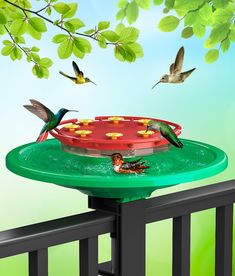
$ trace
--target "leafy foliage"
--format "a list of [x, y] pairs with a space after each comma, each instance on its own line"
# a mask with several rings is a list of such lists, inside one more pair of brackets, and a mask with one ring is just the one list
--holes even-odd
[[[163, 5], [163, 14], [168, 14], [158, 21], [157, 27], [164, 32], [171, 32], [182, 26], [181, 36], [186, 39], [195, 36], [202, 39], [207, 33], [208, 36], [204, 43], [204, 47], [209, 49], [205, 56], [205, 61], [209, 63], [216, 61], [219, 56], [219, 51], [226, 52], [230, 47], [231, 42], [235, 42], [235, 0], [189, 0], [191, 1], [183, 0], [153, 0], [153, 5]], [[139, 9], [149, 9], [151, 2], [150, 0], [141, 1], [137, 0], [127, 1], [129, 0], [120, 0], [117, 4], [119, 10], [116, 15], [116, 19], [122, 21], [126, 19], [129, 24], [133, 24], [138, 19]], [[129, 13], [131, 9], [133, 13]]]
[[[78, 58], [82, 59], [87, 54], [91, 53], [92, 47], [90, 40], [96, 42], [101, 48], [105, 48], [109, 45], [113, 46], [116, 52], [118, 52], [118, 47], [123, 47], [126, 54], [121, 57], [123, 61], [133, 62], [136, 58], [141, 57], [143, 52], [141, 46], [136, 41], [138, 37], [138, 30], [133, 28], [127, 28], [123, 25], [122, 27], [123, 31], [122, 38], [116, 30], [110, 30], [110, 21], [100, 21], [95, 28], [81, 31], [79, 30], [85, 27], [85, 23], [80, 18], [76, 17], [78, 10], [78, 6], [77, 2], [67, 3], [56, 0], [45, 0], [42, 8], [38, 10], [32, 8], [33, 1], [23, 0], [16, 1], [10, 0], [2, 0], [0, 3], [0, 35], [8, 35], [9, 40], [3, 40], [3, 46], [1, 52], [2, 56], [9, 56], [13, 61], [20, 60], [25, 56], [27, 61], [33, 64], [32, 73], [39, 78], [48, 78], [49, 74], [49, 69], [52, 65], [51, 59], [47, 57], [40, 57], [39, 54], [40, 49], [35, 46], [27, 46], [27, 36], [31, 36], [34, 40], [40, 40], [47, 31], [49, 26], [60, 31], [52, 37], [52, 42], [58, 45], [57, 52], [59, 58], [66, 59], [73, 55]], [[140, 1], [142, 6], [145, 1]], [[137, 20], [135, 15], [132, 20]], [[115, 54], [118, 60], [121, 59]], [[133, 6], [130, 10], [131, 15]]]

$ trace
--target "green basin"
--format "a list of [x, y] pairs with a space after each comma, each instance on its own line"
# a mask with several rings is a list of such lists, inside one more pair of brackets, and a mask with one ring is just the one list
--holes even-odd
[[[6, 165], [9, 170], [24, 177], [36, 180], [53, 183], [66, 187], [76, 189], [88, 195], [107, 198], [116, 198], [125, 201], [148, 197], [154, 190], [171, 186], [185, 182], [189, 182], [218, 174], [226, 168], [228, 163], [226, 154], [221, 150], [213, 146], [199, 142], [189, 140], [181, 139], [184, 145], [184, 149], [179, 149], [171, 146], [165, 151], [159, 151], [152, 155], [142, 157], [150, 167], [144, 174], [136, 175], [123, 175], [115, 173], [112, 168], [111, 158], [107, 157], [100, 157], [102, 158], [73, 155], [62, 151], [60, 143], [57, 140], [53, 139], [39, 144], [33, 143], [23, 145], [12, 150], [6, 157]], [[127, 159], [132, 160], [133, 158]]]

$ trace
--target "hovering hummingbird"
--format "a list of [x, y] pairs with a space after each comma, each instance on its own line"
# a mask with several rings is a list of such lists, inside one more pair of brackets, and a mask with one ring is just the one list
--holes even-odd
[[176, 56], [175, 62], [171, 64], [170, 69], [170, 75], [166, 74], [161, 77], [160, 81], [157, 82], [152, 88], [152, 89], [158, 84], [162, 82], [163, 83], [181, 83], [185, 81], [185, 79], [189, 77], [189, 76], [196, 68], [183, 72], [182, 73], [182, 69], [184, 58], [184, 47], [181, 47], [178, 52]]
[[183, 148], [183, 144], [182, 143], [176, 135], [172, 129], [169, 125], [163, 122], [161, 122], [150, 120], [148, 123], [147, 127], [146, 132], [149, 130], [154, 130], [160, 132], [162, 136], [166, 139], [173, 145], [179, 148]]
[[74, 77], [72, 77], [68, 75], [61, 71], [59, 71], [60, 74], [70, 79], [76, 84], [82, 84], [90, 82], [96, 85], [94, 82], [89, 79], [90, 78], [84, 77], [84, 75], [82, 71], [81, 72], [77, 64], [73, 61], [72, 63], [74, 71], [76, 76]]
[[115, 153], [111, 155], [112, 162], [114, 171], [118, 173], [126, 174], [139, 173], [143, 172], [143, 170], [149, 168], [149, 166], [146, 166], [144, 165], [145, 161], [144, 162], [140, 162], [141, 158], [134, 161], [126, 162], [123, 160], [123, 156], [119, 153]]
[[37, 143], [39, 143], [46, 140], [48, 135], [48, 132], [57, 127], [59, 124], [61, 120], [66, 113], [72, 111], [77, 112], [79, 111], [72, 110], [68, 110], [64, 108], [62, 108], [55, 114], [48, 108], [37, 100], [30, 99], [30, 101], [32, 105], [23, 105], [25, 108], [37, 116], [45, 122], [45, 124], [42, 129], [37, 139]]

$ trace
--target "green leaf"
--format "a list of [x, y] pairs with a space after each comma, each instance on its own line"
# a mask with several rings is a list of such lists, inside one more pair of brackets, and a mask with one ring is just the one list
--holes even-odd
[[102, 48], [107, 48], [106, 39], [105, 41], [104, 37], [101, 36], [103, 35], [99, 35], [97, 39], [98, 39], [98, 45]]
[[89, 35], [95, 32], [95, 29], [90, 29], [84, 32], [84, 33]]
[[144, 55], [144, 53], [141, 45], [137, 43], [130, 43], [132, 44], [128, 44], [129, 48], [134, 52], [136, 57], [139, 58], [143, 57]]
[[51, 67], [53, 63], [51, 59], [49, 58], [42, 58], [41, 60], [40, 58], [39, 64], [44, 67], [48, 67], [47, 68]]
[[3, 40], [2, 42], [5, 46], [10, 45], [14, 44], [11, 42], [13, 41], [7, 40]]
[[35, 17], [31, 17], [33, 18], [30, 18], [28, 22], [32, 27], [33, 28], [37, 31], [40, 32], [46, 32], [47, 30], [46, 24], [45, 24], [44, 20], [40, 19], [42, 18]]
[[181, 35], [182, 37], [186, 39], [191, 37], [191, 35], [192, 37], [194, 33], [193, 32], [193, 28], [191, 27], [187, 27], [183, 29]]
[[235, 42], [235, 28], [233, 28], [232, 30], [231, 28], [229, 35], [229, 39], [233, 42]]
[[35, 53], [31, 53], [31, 57], [35, 62], [39, 62], [40, 60], [40, 59], [39, 55]]
[[65, 22], [65, 27], [67, 23], [68, 25], [68, 23], [72, 25], [75, 30], [80, 29], [80, 28], [85, 26], [84, 22], [78, 18], [75, 18], [68, 20]]
[[164, 15], [165, 14], [169, 13], [170, 10], [168, 8], [164, 8], [163, 11]]
[[126, 53], [125, 55], [125, 50], [122, 46], [118, 45], [119, 46], [115, 46], [114, 51], [115, 57], [120, 61], [124, 62], [125, 60]]
[[126, 46], [123, 46], [124, 51], [125, 49], [125, 60], [131, 63], [132, 61], [133, 63], [136, 59], [136, 56], [134, 51], [128, 46], [130, 45], [125, 45]]
[[69, 6], [70, 10], [62, 15], [62, 18], [72, 18], [76, 13], [78, 6], [78, 4], [76, 3], [68, 3], [67, 5]]
[[230, 0], [214, 0], [212, 1], [215, 8], [224, 8], [228, 5], [229, 1]]
[[216, 24], [221, 23], [221, 24], [229, 22], [232, 18], [234, 14], [232, 9], [229, 7], [228, 7], [224, 9], [218, 9], [213, 13], [212, 22], [214, 24]]
[[185, 26], [191, 25], [196, 21], [199, 14], [198, 11], [193, 11], [195, 12], [190, 12], [187, 14], [186, 15], [184, 19], [184, 22]]
[[210, 38], [209, 38], [204, 42], [204, 47], [206, 48], [210, 48], [208, 49], [213, 48], [215, 47], [217, 43], [212, 42]]
[[99, 31], [109, 28], [110, 24], [110, 22], [108, 21], [102, 21], [98, 23], [98, 29]]
[[226, 52], [230, 47], [230, 40], [231, 39], [227, 38], [221, 42], [221, 48], [223, 52]]
[[50, 16], [52, 11], [51, 7], [49, 7], [44, 11]]
[[24, 19], [25, 17], [24, 13], [20, 10], [16, 10], [16, 11], [10, 13], [9, 16], [11, 19]]
[[42, 79], [44, 75], [42, 67], [41, 67], [38, 65], [34, 65], [32, 69], [33, 74], [37, 76], [37, 77], [41, 79], [41, 77]]
[[65, 14], [69, 12], [67, 11], [70, 11], [70, 6], [68, 4], [61, 2], [59, 2], [51, 6], [59, 13], [61, 14]]
[[90, 53], [92, 48], [91, 49], [91, 45], [90, 42], [86, 39], [79, 37], [75, 37], [74, 39], [74, 43], [76, 43], [76, 47], [80, 47], [80, 48], [82, 47], [84, 52], [86, 53]]
[[3, 25], [0, 25], [0, 35], [2, 35], [6, 33], [6, 31]]
[[212, 29], [211, 33], [210, 34], [210, 38], [212, 42], [216, 43], [223, 40], [228, 34], [230, 25], [229, 23], [225, 23], [225, 24], [218, 25]]
[[57, 34], [59, 35], [55, 35], [52, 40], [52, 42], [58, 44], [69, 38], [69, 35], [61, 34]]
[[10, 30], [11, 34], [15, 36], [22, 35], [26, 32], [27, 25], [25, 20], [19, 19], [15, 20], [14, 20], [11, 26]]
[[59, 58], [64, 59], [69, 58], [71, 56], [73, 49], [73, 41], [72, 41], [69, 39], [68, 39], [64, 41], [59, 45], [58, 50], [58, 54]]
[[139, 8], [135, 1], [136, 0], [133, 0], [128, 6], [126, 10], [126, 18], [129, 24], [130, 24], [134, 23], [137, 19], [139, 14]]
[[18, 37], [14, 37], [14, 40], [17, 42], [15, 43], [21, 44], [25, 44], [26, 43], [24, 37], [22, 36], [16, 36]]
[[206, 29], [204, 25], [202, 25], [199, 23], [195, 23], [193, 26], [193, 31], [194, 35], [200, 38], [204, 36], [205, 34]]
[[118, 35], [120, 35], [121, 32], [124, 28], [125, 30], [125, 25], [123, 23], [119, 23], [116, 27], [115, 30]]
[[119, 0], [119, 2], [117, 4], [118, 7], [121, 8], [121, 9], [126, 7], [128, 3], [128, 1], [126, 0]]
[[136, 0], [137, 5], [143, 9], [149, 9], [150, 7], [151, 1], [149, 0]]
[[48, 68], [42, 67], [43, 74], [43, 78], [49, 79], [48, 78], [49, 76], [49, 72]]
[[37, 32], [31, 25], [28, 25], [28, 29], [27, 30], [30, 35], [35, 39], [40, 40], [42, 35], [42, 33], [41, 32]]
[[0, 24], [4, 24], [3, 25], [7, 23], [7, 19], [6, 15], [2, 12], [0, 12]]
[[175, 2], [175, 0], [166, 0], [165, 3], [166, 8], [170, 9], [168, 10], [173, 9]]
[[161, 19], [158, 25], [158, 27], [161, 31], [166, 32], [170, 32], [174, 30], [178, 27], [180, 21], [177, 17], [170, 15], [171, 16], [167, 16]]
[[116, 16], [116, 20], [123, 20], [126, 15], [126, 10], [125, 9], [121, 9], [117, 12]]
[[219, 55], [219, 51], [216, 49], [211, 49], [213, 50], [209, 50], [205, 56], [205, 61], [208, 63], [212, 63], [218, 59]]
[[16, 60], [16, 59], [21, 60], [23, 56], [22, 51], [18, 48], [16, 46], [10, 54], [10, 56], [13, 61]]
[[134, 43], [138, 38], [139, 34], [139, 30], [133, 27], [128, 27], [124, 29], [123, 29], [120, 34], [120, 38], [119, 41], [123, 43]]
[[213, 13], [212, 12], [212, 8], [210, 4], [209, 3], [205, 3], [207, 4], [204, 4], [202, 8], [200, 9], [198, 13], [199, 13], [200, 18], [205, 21], [205, 23], [209, 24]]
[[116, 42], [119, 38], [119, 36], [116, 32], [109, 30], [105, 31], [102, 31], [100, 34], [109, 41], [112, 42]]
[[65, 21], [64, 26], [69, 32], [74, 33], [75, 33], [75, 27], [70, 23], [68, 22], [66, 22]]
[[15, 46], [13, 45], [8, 45], [4, 47], [3, 47], [1, 51], [1, 53], [3, 56], [7, 56], [10, 55], [10, 54], [13, 50]]
[[31, 48], [32, 53], [33, 52], [39, 52], [40, 50], [38, 47], [34, 46]]
[[82, 46], [77, 47], [77, 45], [80, 45], [75, 42], [77, 41], [74, 41], [73, 54], [77, 57], [82, 59], [84, 57], [85, 53], [84, 47], [82, 52], [80, 49]]
[[163, 2], [163, 0], [154, 0], [153, 3], [154, 1], [154, 5], [161, 5]]

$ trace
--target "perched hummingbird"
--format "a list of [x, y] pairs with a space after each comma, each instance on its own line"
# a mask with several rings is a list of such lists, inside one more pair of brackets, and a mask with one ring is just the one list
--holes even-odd
[[157, 82], [152, 88], [152, 89], [158, 84], [162, 82], [163, 83], [181, 83], [185, 81], [185, 79], [189, 77], [189, 76], [196, 68], [183, 72], [182, 71], [181, 73], [184, 59], [184, 47], [181, 47], [178, 52], [176, 56], [175, 62], [171, 64], [170, 69], [170, 75], [166, 74], [161, 77], [160, 81]]
[[140, 162], [141, 158], [134, 161], [126, 162], [123, 160], [123, 156], [119, 153], [115, 153], [111, 155], [112, 162], [114, 171], [118, 173], [126, 174], [137, 173], [135, 174], [143, 172], [143, 170], [149, 168], [149, 166], [146, 166], [144, 165], [145, 161], [144, 162]]
[[72, 110], [68, 110], [64, 108], [62, 108], [55, 114], [48, 108], [38, 101], [36, 100], [30, 99], [30, 101], [32, 105], [23, 105], [25, 108], [37, 116], [45, 122], [45, 124], [42, 129], [37, 139], [37, 143], [39, 143], [46, 140], [48, 135], [48, 132], [57, 127], [65, 114], [70, 111], [78, 112], [79, 111]]
[[169, 125], [163, 122], [161, 122], [150, 120], [148, 123], [146, 131], [147, 132], [148, 130], [152, 130], [160, 132], [161, 135], [166, 139], [173, 145], [179, 148], [183, 148], [183, 144], [182, 143], [176, 135], [172, 129]]
[[84, 75], [82, 71], [81, 72], [77, 64], [73, 61], [72, 63], [73, 67], [76, 77], [72, 77], [66, 74], [61, 71], [59, 71], [60, 74], [70, 79], [76, 84], [82, 84], [90, 82], [96, 85], [95, 83], [88, 78], [86, 76], [84, 79]]

